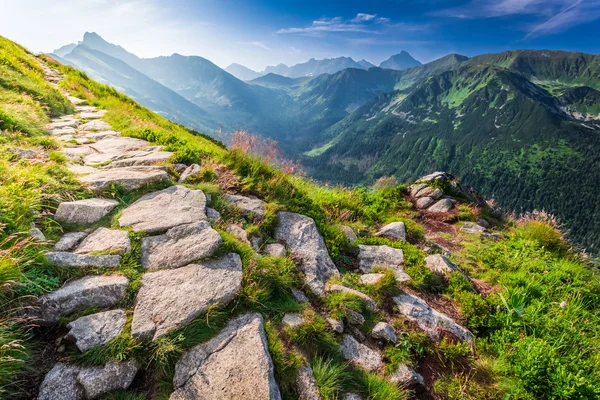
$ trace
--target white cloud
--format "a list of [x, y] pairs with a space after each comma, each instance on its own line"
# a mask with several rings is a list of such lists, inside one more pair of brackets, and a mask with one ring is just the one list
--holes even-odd
[[379, 29], [374, 23], [384, 24], [389, 22], [389, 18], [377, 18], [377, 15], [363, 13], [359, 13], [353, 18], [348, 20], [338, 16], [330, 18], [324, 17], [320, 19], [312, 21], [312, 25], [305, 27], [296, 27], [281, 29], [275, 32], [279, 34], [291, 34], [320, 35], [326, 33], [341, 33], [345, 32], [362, 33], [368, 33], [375, 34], [379, 33]]
[[358, 13], [355, 18], [352, 19], [351, 22], [356, 23], [364, 21], [370, 21], [375, 19], [376, 17], [376, 15], [363, 13]]

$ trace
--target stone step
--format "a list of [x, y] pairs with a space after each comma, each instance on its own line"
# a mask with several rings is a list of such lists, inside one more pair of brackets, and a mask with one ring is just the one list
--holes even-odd
[[168, 174], [161, 167], [141, 166], [133, 167], [117, 168], [97, 171], [77, 178], [79, 182], [85, 185], [92, 190], [99, 191], [103, 190], [114, 184], [123, 186], [126, 190], [133, 190], [138, 189], [146, 185], [158, 183], [165, 183], [169, 182]]
[[87, 199], [60, 203], [54, 217], [57, 221], [72, 224], [89, 224], [97, 222], [109, 213], [119, 204], [116, 200], [100, 198], [92, 198]]

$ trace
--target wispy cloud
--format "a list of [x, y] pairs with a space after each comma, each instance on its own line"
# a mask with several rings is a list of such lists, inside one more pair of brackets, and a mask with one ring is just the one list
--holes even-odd
[[250, 41], [248, 42], [237, 42], [238, 44], [255, 46], [267, 51], [272, 51], [272, 48], [271, 48], [266, 44], [264, 42], [256, 41]]
[[526, 38], [560, 32], [578, 24], [595, 20], [600, 18], [600, 0], [495, 0], [486, 0], [480, 1], [475, 0], [464, 6], [440, 10], [432, 14], [440, 16], [469, 19], [492, 18], [519, 15], [528, 15], [533, 17], [536, 21], [526, 26]]
[[333, 17], [329, 18], [325, 17], [312, 21], [311, 26], [301, 27], [296, 27], [281, 29], [275, 32], [279, 34], [292, 34], [319, 35], [327, 33], [342, 33], [347, 32], [376, 34], [380, 33], [380, 25], [389, 23], [390, 19], [383, 17], [378, 17], [374, 14], [358, 13], [353, 19], [345, 19], [341, 17]]

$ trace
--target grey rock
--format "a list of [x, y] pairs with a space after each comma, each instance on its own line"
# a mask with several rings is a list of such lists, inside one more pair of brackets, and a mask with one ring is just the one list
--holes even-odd
[[182, 173], [188, 167], [184, 164], [180, 163], [175, 163], [174, 166], [175, 171], [178, 173]]
[[265, 209], [266, 203], [258, 198], [253, 197], [249, 197], [238, 195], [225, 195], [226, 200], [234, 206], [238, 208], [242, 211], [242, 215], [246, 217], [251, 215], [255, 218], [263, 218], [265, 213]]
[[378, 307], [376, 303], [372, 298], [365, 294], [357, 290], [338, 284], [331, 284], [326, 287], [327, 292], [334, 293], [338, 292], [351, 294], [355, 296], [360, 298], [371, 311], [377, 311]]
[[304, 303], [308, 303], [309, 301], [308, 297], [301, 291], [297, 289], [293, 288], [291, 288], [292, 295], [297, 302]]
[[312, 370], [309, 365], [303, 365], [298, 371], [296, 379], [296, 385], [298, 392], [298, 400], [320, 400], [321, 398], [319, 392], [317, 383]]
[[340, 225], [340, 228], [344, 233], [348, 241], [352, 243], [359, 239], [358, 238], [354, 231], [351, 227], [343, 225]]
[[331, 318], [327, 318], [327, 321], [331, 327], [333, 331], [339, 333], [343, 333], [344, 331], [344, 324], [342, 320], [335, 319]]
[[12, 148], [8, 148], [8, 151], [12, 153], [18, 157], [24, 159], [28, 159], [43, 158], [47, 156], [47, 153], [43, 152], [36, 151], [29, 149]]
[[84, 254], [96, 252], [125, 253], [131, 251], [131, 242], [129, 238], [128, 232], [121, 230], [113, 230], [102, 227], [100, 227], [84, 239], [74, 252], [78, 254]]
[[268, 346], [263, 326], [263, 320], [261, 314], [245, 314], [231, 321], [217, 336], [206, 342], [194, 347], [184, 354], [175, 366], [174, 384], [175, 392], [171, 395], [170, 400], [218, 399], [250, 399], [281, 400], [281, 395], [274, 377], [274, 367], [268, 350]]
[[143, 266], [151, 270], [177, 268], [188, 264], [194, 261], [206, 258], [212, 256], [222, 243], [222, 240], [218, 232], [211, 228], [210, 224], [206, 220], [194, 223], [176, 226], [168, 230], [165, 234], [157, 236], [143, 237], [141, 244], [141, 261]]
[[282, 323], [286, 326], [291, 328], [304, 324], [305, 321], [302, 315], [296, 313], [293, 313], [289, 314], [285, 314], [282, 320]]
[[158, 167], [146, 166], [117, 168], [101, 170], [77, 178], [79, 182], [96, 191], [104, 190], [114, 184], [123, 186], [126, 190], [134, 190], [150, 184], [169, 182], [168, 174], [162, 169]]
[[148, 147], [150, 145], [147, 141], [135, 138], [127, 137], [108, 137], [97, 142], [89, 146], [98, 152], [103, 153], [124, 153], [137, 150], [142, 150]]
[[421, 197], [423, 198], [419, 198], [416, 202], [416, 207], [419, 209], [425, 209], [431, 206], [435, 201], [432, 197]]
[[382, 280], [385, 275], [386, 274], [378, 273], [372, 273], [368, 274], [365, 274], [360, 276], [359, 281], [361, 284], [368, 285], [374, 285], [378, 283]]
[[453, 180], [454, 178], [453, 176], [445, 172], [440, 171], [436, 171], [417, 180], [416, 183], [426, 183], [428, 182], [439, 181], [443, 182]]
[[151, 233], [154, 232], [164, 231], [175, 226], [197, 222], [206, 219], [205, 211], [206, 203], [206, 199], [202, 191], [189, 189], [183, 186], [172, 186], [166, 189], [148, 194], [142, 197], [124, 210], [119, 220], [120, 227], [131, 227], [135, 232], [144, 231]]
[[424, 381], [423, 377], [414, 370], [405, 364], [400, 364], [398, 368], [394, 373], [390, 375], [388, 379], [392, 382], [403, 387], [410, 387], [420, 385], [424, 385]]
[[329, 255], [323, 239], [319, 232], [313, 219], [299, 214], [284, 212], [278, 213], [279, 221], [276, 231], [276, 240], [280, 240], [286, 244], [294, 254], [298, 267], [304, 274], [305, 281], [317, 295], [323, 296], [325, 292], [325, 283], [331, 276], [339, 276], [339, 272]]
[[80, 112], [78, 115], [83, 119], [97, 119], [101, 118], [105, 115], [107, 111], [105, 110], [97, 110], [99, 111], [91, 112]]
[[39, 311], [39, 317], [41, 325], [51, 325], [57, 322], [61, 317], [69, 315], [77, 311], [93, 306], [104, 308], [111, 307], [124, 298], [129, 282], [126, 277], [117, 275], [112, 275], [108, 276], [88, 276], [71, 282], [59, 289], [55, 291], [42, 296], [38, 299]]
[[404, 222], [393, 222], [386, 225], [379, 230], [376, 234], [377, 236], [393, 240], [397, 240], [406, 241], [406, 228]]
[[251, 243], [246, 232], [243, 228], [238, 225], [234, 224], [229, 224], [227, 228], [227, 232], [231, 234], [237, 239], [242, 242], [248, 245], [251, 245]]
[[114, 161], [105, 168], [119, 168], [133, 166], [152, 166], [160, 164], [164, 164], [173, 154], [172, 152], [160, 151], [158, 152], [154, 152], [138, 157], [134, 157], [122, 159]]
[[230, 302], [241, 288], [242, 266], [240, 257], [233, 252], [225, 256], [199, 264], [193, 264], [173, 270], [164, 270], [145, 274], [142, 278], [142, 284], [137, 296], [132, 325], [132, 336], [136, 338], [151, 338], [155, 340], [171, 330], [183, 327], [212, 305], [223, 306]]
[[205, 212], [208, 220], [214, 223], [218, 222], [221, 218], [221, 214], [216, 210], [212, 208], [208, 207], [207, 206]]
[[480, 218], [479, 221], [479, 225], [480, 225], [485, 228], [488, 229], [491, 227], [490, 223], [485, 219], [484, 218]]
[[81, 400], [84, 398], [83, 389], [78, 385], [77, 378], [80, 368], [78, 367], [61, 363], [57, 363], [46, 375], [40, 387], [37, 400]]
[[197, 164], [192, 164], [183, 171], [180, 176], [178, 182], [182, 183], [186, 182], [189, 178], [194, 176], [198, 174], [202, 171], [202, 168]]
[[42, 231], [38, 228], [34, 226], [30, 228], [30, 236], [34, 239], [38, 241], [46, 241], [46, 238]]
[[119, 363], [109, 362], [103, 366], [95, 367], [81, 368], [77, 376], [77, 382], [82, 386], [87, 399], [95, 399], [109, 392], [117, 390], [125, 390], [130, 386], [138, 370], [138, 368], [133, 361]]
[[410, 320], [415, 321], [420, 328], [430, 337], [434, 340], [439, 340], [441, 331], [448, 331], [462, 341], [466, 341], [473, 343], [474, 339], [473, 335], [465, 328], [461, 326], [445, 314], [439, 312], [431, 307], [422, 299], [416, 296], [408, 294], [404, 294], [393, 298], [394, 303], [396, 303], [399, 312], [405, 316]]
[[54, 250], [60, 252], [70, 251], [74, 249], [88, 234], [87, 232], [70, 232], [63, 235], [59, 241], [54, 245]]
[[97, 169], [93, 167], [77, 164], [68, 164], [68, 170], [74, 174], [78, 175], [82, 175], [92, 173], [97, 171]]
[[76, 106], [76, 111], [83, 112], [92, 112], [97, 110], [97, 107], [88, 105], [83, 105], [79, 106]]
[[360, 343], [350, 335], [344, 335], [341, 347], [342, 355], [345, 359], [369, 371], [375, 371], [382, 365], [381, 356], [375, 351]]
[[428, 185], [424, 183], [420, 183], [422, 184], [414, 184], [409, 187], [410, 191], [410, 195], [414, 197], [423, 189], [427, 187]]
[[362, 397], [355, 393], [346, 393], [343, 398], [343, 400], [363, 400]]
[[70, 330], [65, 339], [73, 341], [80, 351], [84, 352], [93, 347], [103, 345], [107, 343], [121, 334], [125, 326], [127, 320], [127, 316], [123, 310], [119, 309], [98, 313], [82, 317], [66, 325]]
[[70, 134], [75, 135], [77, 132], [75, 128], [71, 127], [59, 127], [61, 128], [57, 128], [49, 129], [47, 132], [48, 134], [53, 135], [65, 135]]
[[75, 105], [83, 104], [87, 101], [73, 96], [68, 95], [70, 96], [67, 96], [68, 100]]
[[262, 243], [262, 238], [258, 236], [254, 235], [250, 237], [250, 241], [251, 245], [255, 251], [259, 251]]
[[374, 338], [379, 339], [391, 342], [391, 343], [396, 344], [398, 340], [394, 330], [392, 326], [385, 322], [378, 322], [372, 330], [370, 335]]
[[459, 268], [446, 257], [442, 255], [438, 254], [434, 254], [426, 257], [425, 259], [426, 267], [435, 273], [444, 275], [456, 271], [461, 272]]
[[71, 127], [69, 128], [77, 128], [81, 122], [77, 119], [71, 118], [72, 119], [61, 118], [63, 119], [58, 119], [54, 120], [46, 126], [46, 130], [51, 130], [55, 129]]
[[275, 244], [269, 244], [265, 246], [264, 245], [263, 252], [264, 254], [275, 257], [286, 257], [287, 253], [286, 252], [285, 246], [282, 245], [278, 243], [273, 243]]
[[60, 203], [55, 214], [55, 219], [61, 222], [72, 224], [89, 224], [97, 222], [109, 213], [119, 204], [116, 200], [97, 198], [87, 199]]
[[110, 130], [111, 128], [110, 124], [107, 123], [103, 121], [98, 120], [94, 120], [86, 123], [79, 126], [79, 130], [82, 131], [93, 131]]
[[347, 309], [345, 313], [346, 320], [350, 326], [351, 325], [360, 326], [364, 324], [365, 320], [363, 315], [360, 313], [352, 309]]
[[449, 198], [445, 198], [440, 200], [430, 207], [428, 209], [429, 212], [438, 213], [446, 213], [450, 211], [451, 211], [454, 206], [454, 202], [450, 199]]
[[436, 200], [442, 197], [443, 196], [443, 192], [441, 189], [432, 187], [433, 186], [427, 186], [415, 193], [414, 197], [419, 198], [427, 197], [431, 197], [432, 199]]
[[379, 246], [359, 245], [359, 253], [358, 257], [359, 263], [359, 269], [364, 273], [369, 273], [374, 267], [386, 267], [393, 270], [397, 280], [400, 282], [410, 280], [410, 276], [404, 272], [402, 267], [404, 260], [403, 250], [397, 249], [385, 245]]
[[88, 267], [111, 268], [115, 268], [119, 266], [121, 259], [120, 255], [96, 255], [78, 254], [67, 252], [48, 252], [46, 255], [46, 259], [56, 266], [68, 268], [84, 268]]
[[90, 132], [86, 132], [84, 133], [86, 138], [95, 141], [99, 141], [108, 138], [121, 136], [121, 134], [122, 133], [111, 130], [104, 130], [106, 131]]
[[468, 233], [482, 233], [486, 231], [486, 228], [482, 226], [472, 222], [466, 222], [460, 229], [460, 231]]
[[504, 237], [502, 234], [496, 233], [482, 233], [481, 236], [482, 238], [491, 239], [497, 241], [504, 239]]

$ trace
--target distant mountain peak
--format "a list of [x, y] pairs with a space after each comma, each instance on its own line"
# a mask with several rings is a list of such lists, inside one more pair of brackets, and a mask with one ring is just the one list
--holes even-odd
[[415, 59], [406, 51], [402, 50], [401, 52], [392, 56], [388, 59], [382, 62], [380, 65], [381, 68], [400, 70], [406, 69], [422, 65], [422, 63]]
[[245, 81], [249, 81], [263, 76], [263, 74], [259, 72], [253, 70], [241, 64], [237, 63], [233, 63], [224, 69], [224, 70], [239, 79]]

